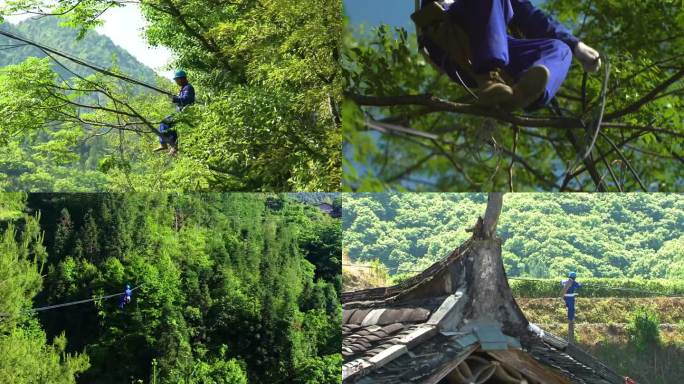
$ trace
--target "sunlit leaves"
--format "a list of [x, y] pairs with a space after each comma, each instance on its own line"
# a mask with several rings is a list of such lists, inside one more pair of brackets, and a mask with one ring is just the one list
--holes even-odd
[[[591, 141], [591, 136], [583, 130], [573, 130], [577, 143], [572, 145], [566, 130], [518, 127], [517, 131], [510, 126], [492, 119], [475, 118], [465, 115], [432, 112], [427, 108], [405, 106], [363, 107], [363, 118], [379, 120], [390, 118], [399, 125], [439, 135], [437, 142], [395, 132], [366, 134], [368, 128], [352, 108], [344, 109], [354, 121], [345, 129], [345, 184], [348, 189], [369, 191], [381, 188], [420, 190], [499, 190], [512, 188], [516, 191], [560, 189], [566, 173], [576, 171], [578, 162]], [[630, 106], [650, 95], [643, 106], [610, 121], [629, 125], [630, 129], [604, 128], [595, 148], [594, 159], [605, 153], [614, 174], [621, 174], [614, 179], [603, 161], [597, 162], [598, 173], [609, 190], [641, 188], [629, 170], [628, 161], [649, 189], [665, 191], [684, 189], [680, 169], [682, 155], [681, 136], [684, 132], [684, 117], [681, 113], [682, 79], [655, 95], [649, 94], [683, 68], [681, 22], [684, 9], [676, 2], [648, 1], [574, 1], [556, 0], [544, 2], [544, 7], [554, 16], [568, 25], [584, 41], [606, 55], [612, 67], [606, 104], [607, 117]], [[415, 46], [415, 36], [407, 36], [405, 31], [380, 26], [369, 33], [351, 31], [346, 35], [342, 63], [349, 92], [368, 96], [396, 96], [428, 93], [452, 101], [467, 101], [464, 91], [456, 84], [427, 66]], [[563, 115], [581, 118], [590, 126], [599, 106], [599, 94], [604, 74], [589, 75], [584, 90], [581, 66], [574, 64], [557, 98]], [[595, 181], [583, 170], [564, 187], [573, 190], [596, 190]], [[640, 128], [656, 127], [660, 132], [645, 132], [633, 138]], [[548, 109], [533, 112], [538, 117], [555, 116]], [[516, 157], [511, 168], [511, 153], [515, 143]], [[607, 139], [618, 145], [620, 153], [616, 152]]]

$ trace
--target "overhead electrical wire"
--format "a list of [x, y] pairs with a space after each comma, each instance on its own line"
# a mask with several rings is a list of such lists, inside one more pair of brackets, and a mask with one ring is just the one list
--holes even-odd
[[64, 58], [77, 64], [91, 69], [97, 72], [129, 82], [155, 91], [166, 95], [173, 96], [173, 94], [167, 91], [150, 84], [144, 82], [112, 71], [74, 56], [68, 53], [49, 47], [25, 37], [0, 29], [0, 35], [13, 39], [38, 48], [42, 50]]
[[[106, 300], [115, 297], [119, 297], [125, 294], [121, 292], [119, 293], [106, 295], [80, 300], [70, 302], [51, 305], [28, 309], [21, 311], [22, 314], [26, 314], [45, 311], [54, 309], [59, 308], [82, 304], [97, 301]], [[1, 313], [0, 318], [10, 317], [13, 315], [6, 313]], [[145, 284], [141, 284], [131, 289], [131, 291], [135, 291]]]

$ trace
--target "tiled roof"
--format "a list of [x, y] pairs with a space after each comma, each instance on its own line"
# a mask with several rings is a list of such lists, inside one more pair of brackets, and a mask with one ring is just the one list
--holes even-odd
[[[489, 378], [497, 378], [498, 382], [519, 382], [553, 384], [579, 383], [590, 384], [623, 384], [623, 379], [595, 359], [564, 340], [544, 332], [533, 325], [528, 332], [517, 335], [505, 335], [500, 324], [472, 319], [462, 322], [469, 304], [468, 297], [454, 287], [464, 282], [453, 282], [454, 276], [463, 276], [456, 265], [459, 259], [470, 256], [472, 242], [468, 241], [443, 260], [433, 265], [421, 274], [396, 286], [343, 293], [343, 383], [377, 384], [394, 383], [436, 384], [447, 377], [450, 383], [488, 382]], [[433, 291], [441, 294], [430, 295]]]

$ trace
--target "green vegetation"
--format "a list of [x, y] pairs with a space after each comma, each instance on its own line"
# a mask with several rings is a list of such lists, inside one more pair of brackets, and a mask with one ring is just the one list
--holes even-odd
[[658, 315], [655, 311], [646, 307], [638, 307], [631, 317], [627, 330], [630, 337], [630, 341], [638, 350], [643, 351], [656, 347], [661, 343], [658, 327], [660, 323]]
[[[61, 51], [68, 52], [88, 62], [104, 67], [108, 67], [115, 63], [121, 73], [152, 84], [160, 80], [153, 70], [145, 66], [129, 53], [115, 44], [107, 37], [91, 31], [84, 35], [78, 43], [74, 44], [78, 37], [78, 31], [72, 28], [60, 26], [60, 19], [51, 17], [29, 19], [14, 25], [7, 23], [1, 24], [0, 29], [6, 31], [38, 41], [50, 47]], [[29, 45], [24, 45], [16, 48], [0, 50], [0, 67], [19, 64], [30, 57], [44, 58], [46, 54], [39, 49]], [[70, 70], [81, 76], [93, 75], [94, 70], [63, 60], [59, 60]], [[70, 78], [75, 75], [53, 62], [52, 68], [63, 77]], [[0, 35], [0, 46], [6, 47], [21, 43]]]
[[[684, 297], [673, 298], [665, 297], [638, 298], [613, 297], [609, 296], [598, 298], [588, 298], [580, 295], [576, 300], [577, 312], [576, 323], [601, 324], [626, 324], [630, 322], [637, 308], [649, 308], [659, 313], [659, 323], [675, 325], [684, 320]], [[531, 321], [542, 324], [561, 324], [567, 322], [567, 312], [565, 304], [559, 294], [554, 297], [540, 298], [521, 298], [516, 296], [516, 300]]]
[[[46, 335], [36, 318], [22, 316], [22, 311], [32, 305], [32, 299], [38, 294], [42, 287], [41, 273], [48, 254], [43, 244], [43, 237], [37, 217], [25, 216], [19, 231], [13, 222], [0, 221], [0, 280], [4, 294], [0, 298], [0, 353], [3, 357], [0, 361], [0, 381], [4, 383], [28, 384], [39, 381], [52, 383], [65, 384], [75, 383], [75, 376], [89, 368], [88, 357], [82, 354], [65, 353], [67, 343], [63, 332], [52, 339], [52, 343], [48, 343]], [[20, 195], [0, 195], [0, 211], [13, 209], [24, 204], [24, 198]]]
[[[340, 278], [341, 222], [321, 212], [318, 208], [297, 202], [285, 195], [235, 194], [33, 194], [25, 195], [0, 195], [0, 209], [12, 210], [21, 205], [22, 217], [0, 222], [0, 276], [4, 292], [0, 305], [2, 333], [0, 351], [6, 352], [0, 367], [1, 382], [36, 382], [75, 383], [169, 382], [198, 383], [339, 383], [340, 374]], [[44, 311], [34, 316], [27, 309], [123, 292], [126, 283], [135, 288], [131, 303], [119, 309], [119, 297]], [[4, 380], [15, 376], [25, 381]]]
[[[147, 24], [144, 34], [150, 45], [170, 48], [174, 57], [173, 67], [185, 69], [198, 93], [198, 103], [186, 109], [175, 128], [180, 134], [180, 156], [173, 159], [152, 151], [157, 141], [156, 126], [174, 109], [166, 96], [101, 75], [60, 77], [48, 59], [32, 59], [0, 68], [0, 102], [3, 118], [0, 123], [0, 188], [23, 191], [156, 191], [160, 190], [315, 191], [335, 190], [340, 186], [341, 138], [338, 105], [341, 98], [341, 81], [337, 59], [341, 28], [341, 0], [274, 1], [263, 3], [242, 0], [229, 2], [171, 0], [144, 2], [139, 6]], [[59, 45], [76, 54], [90, 51], [86, 58], [143, 79], [149, 70], [137, 67], [124, 54], [112, 61], [111, 42], [95, 39], [87, 32], [101, 22], [100, 15], [113, 7], [124, 6], [125, 2], [99, 1], [63, 1], [46, 4], [41, 0], [8, 0], [3, 14], [31, 11], [61, 14], [60, 20], [76, 29], [63, 33], [54, 31], [54, 21], [28, 22], [24, 32], [47, 45], [64, 36]], [[177, 88], [165, 80], [156, 85], [176, 94]], [[22, 48], [15, 58], [24, 58], [32, 49]]]
[[[577, 301], [577, 315], [575, 327], [575, 336], [578, 344], [620, 374], [629, 376], [640, 383], [671, 384], [681, 383], [684, 378], [684, 367], [680, 364], [684, 356], [684, 298], [628, 298], [620, 297], [586, 298], [579, 297]], [[529, 320], [541, 325], [545, 330], [567, 338], [566, 310], [562, 299], [555, 297], [539, 299], [516, 298], [516, 300]]]
[[[623, 297], [628, 298], [662, 296], [684, 296], [684, 280], [647, 279], [637, 278], [578, 278], [582, 285], [580, 293], [581, 297]], [[508, 281], [515, 297], [527, 298], [559, 297], [561, 289], [560, 278], [554, 279], [519, 280], [513, 279]]]
[[[560, 279], [571, 270], [577, 271], [580, 280], [592, 277], [617, 278], [657, 278], [684, 279], [684, 197], [674, 194], [540, 194], [507, 194], [504, 198], [503, 210], [498, 227], [498, 235], [503, 241], [503, 258], [508, 275]], [[401, 273], [414, 274], [447, 255], [471, 235], [466, 231], [484, 211], [486, 196], [482, 194], [356, 194], [344, 195], [344, 246], [352, 260], [357, 262], [378, 259], [389, 268], [391, 274]], [[641, 282], [628, 283], [659, 290], [658, 283]], [[681, 292], [681, 283], [663, 288]]]
[[[591, 126], [600, 107], [600, 92], [605, 76], [604, 70], [588, 76], [585, 89], [582, 67], [575, 62], [557, 97], [562, 117], [548, 108], [533, 113], [534, 121], [518, 119], [524, 113], [506, 114], [469, 106], [471, 97], [460, 85], [435, 70], [419, 53], [415, 37], [404, 30], [392, 30], [387, 26], [371, 26], [347, 32], [342, 58], [348, 98], [343, 111], [345, 155], [344, 187], [351, 191], [471, 191], [494, 190], [534, 191], [567, 190], [574, 191], [617, 190], [684, 191], [681, 165], [684, 149], [683, 81], [684, 77], [684, 42], [679, 33], [684, 27], [684, 9], [680, 1], [645, 0], [638, 1], [548, 0], [543, 2], [543, 8], [609, 59], [611, 66], [602, 127], [594, 146], [591, 145], [595, 129], [584, 130], [582, 124]], [[591, 156], [582, 161], [587, 150]]]

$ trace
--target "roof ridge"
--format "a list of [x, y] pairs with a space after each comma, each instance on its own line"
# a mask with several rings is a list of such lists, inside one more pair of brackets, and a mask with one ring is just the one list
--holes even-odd
[[471, 247], [474, 238], [471, 237], [450, 253], [445, 257], [434, 263], [422, 272], [398, 284], [386, 287], [379, 287], [353, 291], [342, 292], [342, 303], [344, 304], [356, 301], [360, 298], [366, 299], [362, 301], [372, 301], [389, 298], [417, 286], [430, 277], [448, 266], [449, 264], [463, 256]]

